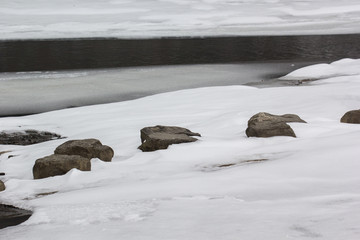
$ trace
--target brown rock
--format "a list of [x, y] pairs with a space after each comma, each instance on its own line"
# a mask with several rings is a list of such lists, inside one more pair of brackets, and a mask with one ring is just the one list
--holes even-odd
[[34, 179], [39, 179], [53, 176], [62, 175], [66, 174], [69, 171], [74, 168], [84, 171], [91, 171], [91, 164], [89, 159], [78, 155], [63, 155], [55, 154], [36, 160], [35, 164], [33, 168], [33, 173]]
[[158, 126], [160, 125], [152, 127], [146, 127], [140, 130], [141, 136], [141, 140], [142, 144], [138, 148], [144, 152], [153, 151], [163, 149], [167, 149], [169, 145], [176, 144], [194, 142], [199, 140], [191, 136], [202, 136], [198, 133], [195, 133], [185, 128], [178, 127], [172, 126]]
[[102, 144], [99, 140], [95, 139], [85, 139], [83, 140], [71, 140], [64, 143], [59, 146], [55, 149], [55, 154], [72, 155], [77, 155], [90, 159], [95, 158], [99, 158], [100, 160], [107, 161], [111, 161], [114, 155], [114, 152], [112, 148], [108, 146]]
[[0, 179], [0, 192], [5, 190], [5, 185]]
[[345, 114], [341, 119], [340, 121], [343, 123], [349, 123], [356, 124], [360, 124], [360, 110], [353, 110], [351, 111], [350, 111], [346, 113]]
[[297, 115], [291, 114], [286, 114], [281, 116], [269, 114], [269, 113], [262, 112], [257, 114], [250, 118], [248, 122], [248, 127], [246, 130], [246, 135], [249, 137], [264, 137], [283, 136], [287, 136], [296, 137], [296, 136], [293, 130], [287, 123], [290, 122], [294, 122], [307, 123]]

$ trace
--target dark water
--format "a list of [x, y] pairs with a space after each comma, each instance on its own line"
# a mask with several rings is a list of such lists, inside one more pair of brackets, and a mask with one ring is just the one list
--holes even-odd
[[349, 34], [347, 35], [320, 35], [298, 36], [272, 36], [236, 37], [188, 38], [142, 39], [125, 40], [121, 39], [80, 39], [58, 40], [34, 40], [0, 41], [0, 72], [33, 71], [71, 69], [107, 68], [119, 67], [186, 64], [223, 63], [257, 61], [274, 61], [278, 60], [295, 61], [329, 61], [347, 57], [360, 58], [360, 34]]

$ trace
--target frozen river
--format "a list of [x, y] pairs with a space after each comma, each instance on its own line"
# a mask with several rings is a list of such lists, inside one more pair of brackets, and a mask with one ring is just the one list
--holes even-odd
[[0, 49], [2, 53], [0, 60], [0, 116], [31, 114], [71, 107], [128, 100], [159, 93], [191, 88], [214, 86], [247, 84], [261, 87], [276, 86], [281, 84], [274, 79], [301, 67], [319, 62], [327, 62], [343, 58], [360, 58], [359, 34], [346, 35], [298, 36], [250, 37], [196, 38], [144, 39], [125, 40], [117, 39], [29, 40], [0, 42]]

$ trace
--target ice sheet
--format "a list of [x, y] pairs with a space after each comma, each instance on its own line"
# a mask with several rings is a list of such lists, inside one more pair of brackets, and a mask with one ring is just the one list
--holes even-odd
[[116, 0], [105, 0], [101, 1], [89, 0], [54, 0], [50, 1], [42, 0], [29, 1], [25, 0], [2, 0], [0, 7], [0, 39], [64, 38], [87, 37], [150, 38], [148, 37], [193, 36], [246, 35], [278, 35], [360, 33], [360, 3], [356, 0], [345, 0], [341, 1], [325, 0], [302, 1], [280, 0], [246, 0], [241, 1], [219, 0], [142, 0], [138, 1]]

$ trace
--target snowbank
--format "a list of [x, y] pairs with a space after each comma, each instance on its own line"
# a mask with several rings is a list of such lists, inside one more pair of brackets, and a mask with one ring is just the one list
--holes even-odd
[[[345, 76], [325, 79], [303, 86], [258, 89], [244, 86], [209, 87], [165, 93], [130, 101], [50, 112], [31, 116], [0, 119], [1, 129], [35, 129], [56, 132], [71, 139], [95, 137], [116, 150], [113, 162], [107, 163], [92, 159], [92, 172], [71, 171], [66, 175], [32, 181], [31, 169], [36, 159], [51, 154], [56, 146], [67, 140], [58, 140], [25, 147], [19, 146], [0, 146], [0, 151], [11, 150], [0, 157], [0, 170], [6, 172], [5, 183], [8, 189], [0, 194], [1, 201], [32, 209], [36, 212], [28, 221], [18, 226], [0, 230], [0, 239], [100, 239], [306, 239], [311, 237], [321, 239], [359, 239], [360, 203], [359, 146], [360, 125], [340, 123], [340, 118], [346, 111], [359, 108], [360, 96], [360, 75], [352, 73]], [[202, 134], [201, 139], [194, 143], [171, 146], [168, 150], [144, 153], [137, 149], [140, 143], [139, 130], [143, 127], [157, 124], [181, 126]], [[274, 114], [295, 113], [308, 122], [307, 124], [290, 124], [299, 138], [279, 137], [265, 139], [247, 138], [245, 132], [247, 121], [252, 115], [261, 111], [266, 111]], [[350, 73], [355, 60], [344, 60], [332, 65], [342, 64], [342, 73]], [[36, 197], [38, 193], [58, 192], [51, 195]], [[8, 160], [7, 154], [16, 155]]]
[[101, 1], [89, 0], [55, 0], [51, 1], [41, 0], [28, 1], [24, 0], [2, 0], [0, 7], [0, 39], [66, 38], [83, 37], [110, 37], [131, 38], [185, 36], [253, 35], [281, 35], [359, 33], [359, 23], [360, 3], [356, 0], [335, 1], [329, 0], [302, 1], [280, 0], [256, 0], [236, 1], [226, 0], [142, 0], [138, 1], [120, 0], [105, 0]]

